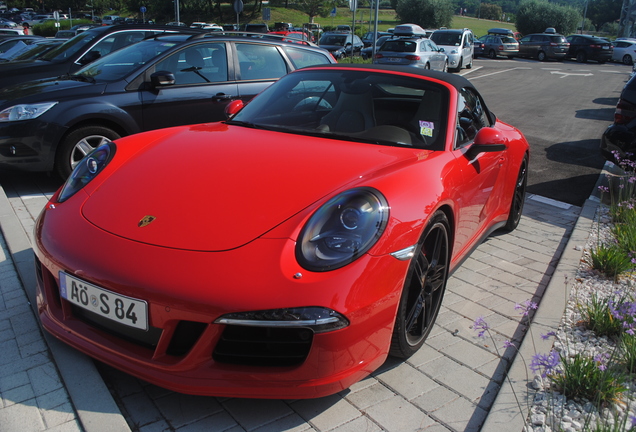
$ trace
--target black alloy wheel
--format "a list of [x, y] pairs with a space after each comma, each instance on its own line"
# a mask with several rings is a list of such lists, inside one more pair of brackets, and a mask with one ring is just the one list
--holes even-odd
[[546, 60], [546, 56], [545, 52], [541, 51], [539, 51], [537, 55], [537, 59], [540, 61], [544, 61]]
[[447, 217], [442, 211], [438, 211], [432, 216], [412, 259], [400, 300], [390, 348], [390, 355], [400, 358], [405, 359], [414, 354], [424, 343], [431, 331], [440, 308], [446, 287], [449, 272], [450, 256], [450, 230]]
[[519, 224], [522, 214], [525, 201], [527, 181], [528, 156], [526, 155], [522, 161], [515, 185], [508, 219], [506, 225], [504, 226], [504, 230], [509, 232], [514, 230]]

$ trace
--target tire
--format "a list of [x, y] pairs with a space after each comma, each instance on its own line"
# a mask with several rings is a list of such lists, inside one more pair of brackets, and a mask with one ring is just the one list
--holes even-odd
[[442, 71], [443, 72], [448, 72], [448, 64], [447, 60], [444, 64]]
[[458, 68], [453, 69], [454, 72], [460, 72], [462, 68], [463, 64], [463, 58], [460, 58], [460, 61], [457, 67]]
[[55, 161], [55, 170], [59, 176], [65, 179], [69, 176], [73, 169], [83, 157], [95, 148], [104, 143], [120, 138], [120, 135], [108, 128], [100, 126], [85, 126], [73, 130], [64, 137], [59, 146], [56, 152]]
[[428, 63], [426, 63], [424, 69], [429, 70], [430, 68], [430, 64]]
[[528, 170], [528, 157], [524, 155], [517, 177], [514, 190], [508, 219], [503, 229], [508, 232], [510, 232], [517, 228], [521, 218], [525, 201]]
[[626, 65], [631, 65], [633, 64], [633, 60], [631, 56], [629, 54], [625, 54], [622, 59], [622, 63]]
[[495, 59], [497, 56], [495, 51], [491, 49], [488, 54], [488, 57], [491, 59]]
[[413, 355], [424, 343], [431, 331], [440, 308], [446, 287], [449, 272], [450, 256], [450, 230], [447, 216], [439, 210], [431, 218], [418, 245], [414, 256], [411, 261], [401, 296], [392, 337], [390, 349], [390, 355], [400, 358], [405, 359]]
[[580, 63], [586, 63], [587, 61], [587, 56], [585, 52], [583, 51], [579, 51], [576, 55], [576, 61]]
[[546, 60], [546, 56], [545, 52], [541, 51], [540, 50], [537, 54], [537, 59], [542, 62]]

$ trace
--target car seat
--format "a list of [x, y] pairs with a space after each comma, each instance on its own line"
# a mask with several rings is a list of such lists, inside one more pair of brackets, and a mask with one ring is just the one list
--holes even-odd
[[442, 143], [436, 142], [442, 127], [440, 120], [442, 107], [441, 100], [441, 91], [429, 90], [425, 91], [417, 110], [409, 123], [409, 129], [415, 131], [415, 135], [424, 142], [427, 148], [441, 147]]
[[323, 131], [357, 133], [376, 126], [374, 108], [373, 97], [370, 84], [366, 82], [355, 81], [355, 82], [341, 85], [339, 98], [331, 112], [324, 116], [318, 129]]

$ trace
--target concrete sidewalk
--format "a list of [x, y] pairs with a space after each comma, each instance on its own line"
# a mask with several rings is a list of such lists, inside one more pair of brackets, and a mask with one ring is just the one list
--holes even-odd
[[[520, 225], [513, 233], [490, 236], [451, 278], [437, 323], [425, 346], [405, 363], [390, 359], [371, 376], [341, 393], [316, 400], [264, 400], [219, 398], [182, 395], [159, 388], [93, 361], [42, 332], [27, 300], [34, 304], [33, 293], [35, 285], [30, 237], [35, 219], [52, 191], [37, 185], [20, 190], [6, 183], [0, 194], [0, 227], [8, 248], [0, 264], [0, 347], [4, 355], [0, 359], [0, 431], [201, 431], [421, 431], [521, 431], [523, 420], [514, 396], [525, 393], [525, 367], [513, 362], [515, 350], [499, 351], [507, 339], [520, 346], [529, 324], [514, 308], [516, 303], [532, 300], [540, 304], [534, 323], [554, 330], [562, 316], [565, 299], [565, 275], [573, 273], [578, 267], [598, 201], [592, 198], [581, 208], [529, 195]], [[495, 342], [479, 339], [471, 327], [474, 319], [483, 316], [496, 333]], [[505, 376], [510, 368], [508, 376], [517, 389], [514, 395]]]

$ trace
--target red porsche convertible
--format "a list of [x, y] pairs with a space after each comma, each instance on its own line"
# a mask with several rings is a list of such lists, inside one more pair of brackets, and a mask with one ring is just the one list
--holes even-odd
[[450, 274], [484, 238], [497, 229], [513, 230], [519, 223], [525, 198], [529, 145], [520, 131], [495, 118], [474, 86], [464, 77], [409, 68], [341, 64], [306, 68], [288, 74], [244, 106], [240, 100], [230, 105], [228, 121], [156, 130], [104, 144], [86, 157], [42, 211], [35, 228], [38, 310], [43, 327], [64, 342], [97, 359], [154, 384], [183, 393], [235, 397], [272, 398], [312, 398], [339, 392], [377, 369], [390, 355], [406, 359], [421, 347], [434, 324]]

